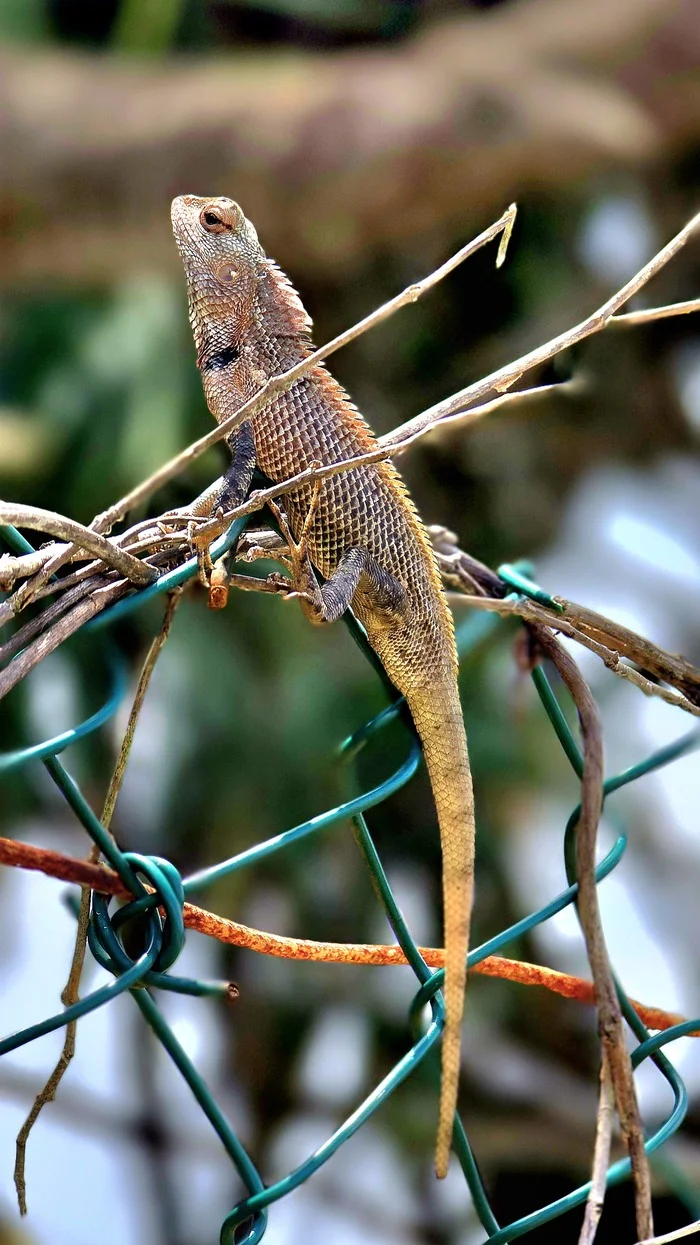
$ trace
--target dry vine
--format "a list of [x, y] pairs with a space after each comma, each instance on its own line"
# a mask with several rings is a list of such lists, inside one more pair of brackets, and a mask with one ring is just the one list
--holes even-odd
[[[398, 945], [338, 943], [296, 938], [259, 930], [211, 912], [188, 902], [184, 906], [184, 922], [186, 927], [227, 945], [278, 958], [301, 961], [350, 964], [362, 966], [406, 966], [407, 960]], [[53, 850], [0, 837], [0, 865], [40, 872], [62, 882], [74, 883], [98, 892], [123, 898], [132, 897], [115, 872], [102, 864], [71, 857]], [[543, 988], [562, 997], [590, 1005], [595, 1004], [595, 989], [593, 983], [547, 967], [492, 954], [469, 971], [477, 974], [508, 980], [517, 984]], [[650, 1029], [662, 1031], [684, 1022], [684, 1016], [632, 999], [631, 1003], [642, 1021]], [[438, 969], [445, 965], [443, 948], [419, 947], [419, 952], [429, 967]], [[700, 1037], [700, 1029], [687, 1036]]]

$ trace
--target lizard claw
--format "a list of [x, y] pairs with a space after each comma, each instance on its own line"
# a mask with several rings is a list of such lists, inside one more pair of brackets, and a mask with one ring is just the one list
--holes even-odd
[[286, 576], [277, 572], [272, 572], [267, 577], [266, 582], [274, 588], [282, 597], [286, 601], [296, 599], [306, 600], [313, 603], [313, 597], [311, 593], [303, 589], [294, 587], [293, 582]]

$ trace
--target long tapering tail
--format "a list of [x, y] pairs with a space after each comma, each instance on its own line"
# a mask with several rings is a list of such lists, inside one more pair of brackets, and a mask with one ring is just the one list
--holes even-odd
[[462, 1016], [466, 983], [466, 963], [474, 882], [475, 823], [472, 783], [465, 731], [455, 675], [450, 670], [444, 678], [425, 689], [414, 689], [407, 699], [423, 747], [438, 817], [442, 852], [445, 966], [445, 1025], [442, 1040], [442, 1069], [439, 1117], [435, 1162], [436, 1175], [443, 1179], [448, 1169], [459, 1083]]

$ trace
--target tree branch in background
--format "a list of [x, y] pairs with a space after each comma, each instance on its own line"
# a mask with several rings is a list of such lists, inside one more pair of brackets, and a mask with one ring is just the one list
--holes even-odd
[[[256, 52], [218, 46], [216, 55], [173, 59], [106, 58], [102, 53], [6, 48], [0, 56], [0, 168], [2, 172], [3, 258], [0, 280], [5, 286], [54, 282], [90, 285], [159, 270], [174, 272], [177, 261], [162, 208], [175, 192], [234, 193], [256, 224], [270, 253], [301, 270], [343, 273], [383, 251], [401, 251], [414, 239], [440, 241], [470, 207], [470, 220], [485, 219], [512, 193], [559, 191], [610, 169], [655, 169], [700, 138], [697, 20], [694, 4], [669, 4], [667, 0], [532, 0], [422, 24], [402, 42], [319, 53], [268, 46]], [[81, 186], [81, 212], [75, 213], [74, 186]], [[199, 185], [189, 185], [191, 167], [197, 167]]]

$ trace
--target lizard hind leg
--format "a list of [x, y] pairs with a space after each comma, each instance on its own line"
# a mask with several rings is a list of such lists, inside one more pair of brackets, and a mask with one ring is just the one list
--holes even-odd
[[337, 567], [320, 589], [323, 602], [325, 621], [336, 621], [349, 607], [357, 593], [362, 599], [362, 603], [370, 609], [377, 624], [387, 629], [406, 619], [409, 606], [406, 588], [394, 575], [383, 567], [365, 548], [355, 546], [348, 549], [343, 553]]
[[320, 584], [308, 553], [308, 536], [318, 503], [318, 488], [298, 541], [291, 532], [285, 513], [273, 502], [268, 503], [278, 523], [282, 537], [287, 542], [288, 554], [283, 560], [291, 572], [291, 585], [286, 599], [298, 599], [304, 613], [311, 622], [320, 625], [338, 620], [350, 606], [356, 593], [360, 594], [381, 627], [389, 628], [405, 618], [408, 610], [408, 598], [404, 585], [388, 571], [363, 547], [353, 546], [343, 552], [336, 567], [324, 583]]

